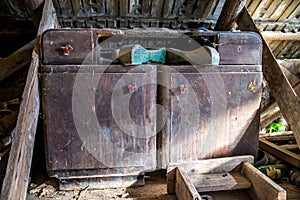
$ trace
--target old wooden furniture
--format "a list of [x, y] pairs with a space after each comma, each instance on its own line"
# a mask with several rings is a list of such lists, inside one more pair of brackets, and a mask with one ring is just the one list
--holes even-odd
[[[46, 141], [47, 167], [50, 175], [58, 177], [61, 181], [61, 187], [67, 188], [66, 182], [94, 179], [103, 181], [102, 187], [110, 187], [109, 182], [114, 177], [121, 177], [126, 186], [132, 185], [146, 171], [166, 167], [171, 162], [179, 162], [235, 155], [256, 154], [258, 147], [259, 108], [261, 93], [261, 59], [262, 47], [260, 37], [253, 33], [204, 32], [181, 30], [199, 27], [190, 19], [207, 16], [209, 11], [195, 5], [194, 11], [189, 5], [183, 5], [179, 2], [162, 5], [159, 1], [148, 6], [154, 9], [142, 9], [139, 1], [128, 3], [129, 7], [119, 6], [127, 3], [119, 1], [103, 4], [99, 1], [62, 1], [58, 0], [53, 2], [57, 13], [60, 26], [73, 29], [60, 29], [47, 31], [42, 35], [41, 50], [41, 85]], [[166, 61], [166, 65], [146, 64], [135, 66], [124, 66], [112, 58], [115, 51], [126, 45], [135, 45], [136, 43], [148, 49], [171, 48], [186, 51], [192, 51], [204, 45], [214, 49], [219, 56], [218, 63], [200, 65], [186, 58], [174, 63]], [[91, 27], [115, 29], [75, 29]], [[178, 21], [177, 16], [185, 17], [187, 20]], [[77, 186], [85, 187], [78, 182]], [[165, 19], [162, 23], [158, 18]]]
[[[45, 121], [47, 164], [49, 175], [58, 177], [61, 181], [61, 188], [68, 189], [72, 181], [76, 181], [71, 187], [77, 186], [82, 187], [81, 180], [91, 185], [100, 179], [103, 187], [131, 186], [147, 171], [166, 167], [169, 163], [235, 155], [256, 154], [258, 146], [258, 121], [261, 92], [261, 39], [254, 33], [227, 33], [223, 32], [191, 33], [184, 34], [179, 31], [164, 30], [153, 33], [148, 30], [131, 30], [125, 31], [105, 29], [85, 29], [79, 30], [59, 29], [45, 32], [42, 38], [42, 66], [41, 71], [43, 108]], [[148, 48], [167, 46], [187, 51], [197, 47], [206, 40], [215, 45], [220, 56], [220, 65], [192, 65], [188, 61], [174, 65], [142, 64], [144, 65], [122, 66], [112, 59], [113, 51], [125, 44], [141, 43]], [[118, 185], [111, 180], [117, 177], [121, 177]], [[192, 40], [189, 46], [181, 45]]]

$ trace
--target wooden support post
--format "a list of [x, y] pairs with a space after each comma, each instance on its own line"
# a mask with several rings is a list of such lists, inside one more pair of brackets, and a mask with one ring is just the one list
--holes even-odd
[[[1, 195], [1, 200], [25, 200], [26, 198], [28, 183], [34, 144], [36, 130], [38, 118], [40, 102], [38, 82], [38, 73], [39, 61], [38, 48], [36, 48], [32, 54], [32, 60], [26, 82], [25, 88], [23, 94], [23, 98], [20, 109], [17, 122], [15, 135], [13, 139], [5, 176], [2, 186]], [[45, 11], [41, 21], [41, 25], [39, 29], [38, 35], [41, 35], [44, 30], [56, 27], [55, 26], [56, 20], [55, 12], [52, 4], [52, 0], [46, 0], [44, 7]], [[39, 46], [39, 38], [36, 41], [36, 47]]]
[[[266, 42], [263, 39], [263, 73], [266, 80], [270, 88], [270, 91], [272, 95], [276, 100], [284, 117], [287, 121], [291, 127], [296, 139], [298, 145], [300, 145], [300, 102], [298, 97], [287, 79], [280, 69], [280, 67], [271, 51]], [[245, 31], [252, 31], [260, 34], [259, 30], [258, 30], [253, 21], [246, 8], [243, 8], [237, 21], [238, 27], [239, 25], [240, 30]]]
[[230, 30], [233, 26], [235, 21], [237, 18], [241, 10], [242, 10], [246, 3], [246, 0], [226, 0], [224, 4], [223, 8], [219, 17], [217, 21], [216, 25], [214, 29], [220, 31]]
[[34, 46], [35, 39], [24, 46], [20, 49], [9, 56], [0, 60], [0, 81], [1, 81], [13, 73], [27, 64], [29, 64], [31, 60], [31, 56]]

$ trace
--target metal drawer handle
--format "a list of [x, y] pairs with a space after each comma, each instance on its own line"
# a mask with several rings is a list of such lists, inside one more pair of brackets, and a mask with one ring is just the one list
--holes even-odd
[[61, 46], [60, 48], [65, 56], [71, 55], [70, 54], [70, 53], [73, 49], [73, 47], [69, 44], [64, 45], [66, 46]]
[[186, 94], [188, 91], [188, 85], [186, 84], [182, 85], [180, 85], [180, 90], [181, 94]]
[[137, 84], [135, 83], [131, 83], [133, 84], [129, 84], [128, 87], [130, 93], [133, 93], [137, 91], [138, 89]]

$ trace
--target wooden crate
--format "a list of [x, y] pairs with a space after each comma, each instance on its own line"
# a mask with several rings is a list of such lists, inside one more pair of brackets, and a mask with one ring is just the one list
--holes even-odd
[[252, 165], [253, 161], [253, 156], [238, 156], [236, 157], [221, 158], [215, 159], [210, 159], [199, 161], [189, 162], [182, 164], [174, 163], [169, 165], [167, 179], [168, 177], [168, 193], [175, 193], [179, 200], [223, 199], [242, 200], [249, 199], [255, 199], [259, 200], [266, 199], [273, 199], [284, 200], [287, 198], [286, 191], [258, 170]]

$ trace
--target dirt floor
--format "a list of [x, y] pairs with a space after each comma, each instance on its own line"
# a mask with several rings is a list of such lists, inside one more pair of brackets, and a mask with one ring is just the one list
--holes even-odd
[[95, 199], [99, 200], [110, 199], [126, 199], [147, 200], [177, 200], [176, 195], [167, 195], [167, 189], [165, 172], [161, 170], [152, 173], [146, 174], [145, 179], [145, 186], [141, 187], [127, 188], [110, 189], [100, 190], [89, 190], [86, 188], [81, 190], [73, 191], [59, 191], [58, 188], [57, 181], [54, 179], [50, 179], [39, 185], [31, 183], [27, 198], [27, 200], [47, 200], [51, 199], [66, 200], [77, 199], [75, 200], [84, 199]]
[[[81, 190], [67, 191], [59, 191], [57, 181], [56, 179], [49, 179], [39, 184], [32, 182], [30, 185], [27, 197], [27, 200], [47, 200], [51, 199], [64, 200], [93, 200], [120, 199], [143, 200], [177, 200], [176, 195], [167, 195], [167, 188], [165, 170], [161, 170], [146, 174], [145, 179], [145, 186], [141, 187], [127, 188], [110, 189], [100, 190], [89, 190], [87, 187]], [[282, 187], [287, 190], [288, 200], [300, 200], [300, 189], [295, 186], [289, 183], [277, 183]], [[219, 194], [209, 195], [205, 194], [200, 196], [207, 200], [221, 200], [225, 199], [223, 194]], [[230, 200], [237, 199], [250, 199], [249, 197], [241, 198], [241, 194], [230, 192], [227, 197], [231, 196]]]

